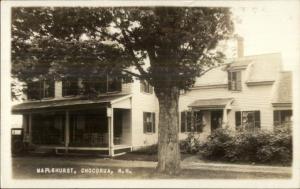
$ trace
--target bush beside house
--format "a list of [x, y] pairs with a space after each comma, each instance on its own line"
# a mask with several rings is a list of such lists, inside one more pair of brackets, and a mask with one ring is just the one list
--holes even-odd
[[200, 144], [198, 148], [199, 149], [198, 153], [205, 159], [222, 161], [235, 162], [261, 163], [282, 164], [287, 165], [291, 163], [292, 159], [292, 136], [289, 127], [279, 127], [273, 132], [263, 131], [251, 132], [241, 131], [234, 133], [226, 129], [218, 129], [211, 134], [206, 141]]

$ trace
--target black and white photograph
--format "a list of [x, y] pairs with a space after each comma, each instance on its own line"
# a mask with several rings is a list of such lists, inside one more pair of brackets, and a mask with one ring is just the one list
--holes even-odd
[[300, 24], [300, 0], [283, 1], [181, 1], [65, 1], [1, 1], [1, 188], [159, 188], [245, 188], [300, 188], [299, 124]]

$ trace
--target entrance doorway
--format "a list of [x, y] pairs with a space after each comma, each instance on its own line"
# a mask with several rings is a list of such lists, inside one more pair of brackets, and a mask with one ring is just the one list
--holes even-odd
[[211, 111], [211, 131], [213, 131], [218, 128], [221, 128], [222, 126], [222, 116], [223, 118], [222, 113], [223, 113], [222, 110], [214, 110], [216, 111]]

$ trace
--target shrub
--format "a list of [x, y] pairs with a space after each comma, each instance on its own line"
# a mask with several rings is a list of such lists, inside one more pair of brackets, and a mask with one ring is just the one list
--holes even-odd
[[232, 137], [233, 137], [230, 131], [229, 130], [220, 128], [221, 129], [217, 129], [207, 138], [207, 142], [200, 144], [199, 148], [199, 152], [204, 158], [209, 159], [215, 160], [219, 159], [221, 160], [225, 158], [226, 152], [227, 151], [226, 149], [231, 145]]
[[282, 127], [280, 126], [275, 129], [274, 133], [271, 133], [269, 137], [270, 137], [267, 145], [262, 146], [262, 148], [258, 149], [257, 153], [258, 159], [262, 162], [278, 163], [285, 164], [290, 164], [292, 160], [292, 153], [293, 155], [292, 146], [292, 136], [291, 131], [289, 127]]
[[199, 148], [200, 142], [198, 137], [197, 139], [194, 133], [189, 133], [186, 139], [181, 141], [180, 142], [179, 147], [180, 145], [180, 150], [182, 153], [195, 154], [199, 151]]
[[232, 162], [271, 163], [276, 164], [287, 164], [291, 163], [292, 157], [292, 136], [290, 130], [287, 128], [277, 128], [274, 132], [264, 131], [258, 131], [254, 133], [245, 131], [235, 133], [234, 135], [229, 131], [225, 129], [218, 129], [211, 134], [208, 138], [208, 140], [201, 144], [199, 148], [200, 150], [199, 152], [202, 157], [206, 159], [227, 161]]

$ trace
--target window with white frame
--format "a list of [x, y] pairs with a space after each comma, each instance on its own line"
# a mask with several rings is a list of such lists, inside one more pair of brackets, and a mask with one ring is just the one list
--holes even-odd
[[64, 78], [62, 81], [62, 95], [65, 96], [74, 96], [78, 94], [79, 90], [78, 82], [78, 78]]
[[152, 94], [153, 92], [153, 88], [147, 81], [143, 80], [141, 80], [140, 83], [140, 88], [141, 92], [149, 93]]
[[182, 111], [181, 114], [181, 132], [194, 132], [201, 133], [203, 130], [204, 124], [203, 117], [203, 113], [200, 111]]
[[143, 112], [143, 132], [146, 133], [155, 133], [155, 113], [149, 112]]
[[273, 115], [274, 126], [278, 127], [276, 126], [290, 125], [292, 121], [292, 110], [275, 110], [273, 114]]
[[35, 81], [33, 82], [29, 82], [27, 85], [27, 98], [32, 100], [36, 100], [46, 98], [50, 98], [54, 97], [54, 80], [49, 80], [44, 79], [44, 80]]
[[242, 89], [241, 75], [241, 71], [229, 71], [228, 74], [228, 89], [232, 91], [241, 91]]
[[260, 115], [260, 111], [237, 111], [238, 112], [235, 112], [236, 130], [244, 130], [254, 132], [260, 129], [261, 125]]

